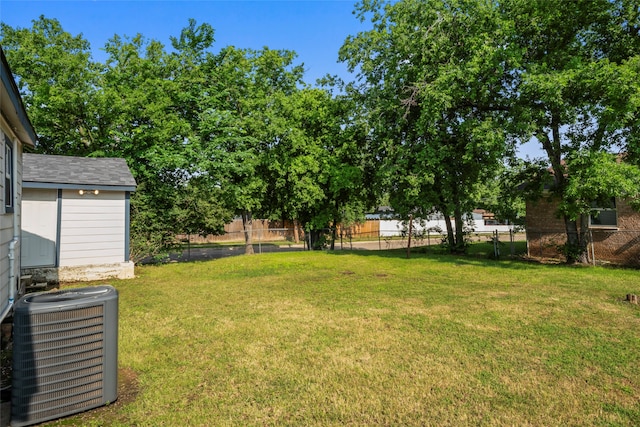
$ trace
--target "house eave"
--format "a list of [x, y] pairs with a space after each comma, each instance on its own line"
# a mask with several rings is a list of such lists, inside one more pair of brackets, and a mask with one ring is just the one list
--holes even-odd
[[23, 188], [40, 189], [52, 189], [75, 190], [88, 190], [111, 191], [117, 191], [134, 192], [137, 188], [134, 186], [118, 186], [98, 185], [84, 184], [62, 183], [38, 182], [23, 181]]

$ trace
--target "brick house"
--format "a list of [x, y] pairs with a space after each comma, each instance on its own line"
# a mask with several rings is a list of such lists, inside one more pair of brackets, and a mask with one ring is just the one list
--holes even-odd
[[[593, 263], [610, 263], [619, 265], [640, 266], [640, 213], [632, 209], [624, 199], [612, 199], [608, 206], [594, 206], [594, 213], [588, 218], [588, 260]], [[535, 258], [563, 258], [561, 254], [557, 247], [566, 243], [566, 234], [563, 219], [556, 215], [559, 203], [558, 199], [551, 199], [544, 197], [536, 201], [527, 200], [526, 205], [526, 226], [528, 255]]]

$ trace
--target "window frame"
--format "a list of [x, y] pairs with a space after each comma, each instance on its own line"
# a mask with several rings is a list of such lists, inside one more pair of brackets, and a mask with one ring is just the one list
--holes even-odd
[[13, 165], [14, 155], [15, 155], [11, 141], [5, 137], [4, 168], [4, 213], [14, 213], [15, 205], [14, 207], [15, 193], [15, 173]]
[[[610, 206], [606, 207], [594, 201], [591, 205], [591, 211], [589, 214], [589, 228], [600, 229], [619, 229], [618, 214], [618, 209], [615, 197], [613, 197], [609, 200], [611, 201]], [[600, 216], [604, 212], [613, 213], [615, 219], [615, 223], [594, 223], [594, 219]], [[599, 213], [595, 218], [594, 213]], [[608, 214], [607, 217], [611, 217]]]

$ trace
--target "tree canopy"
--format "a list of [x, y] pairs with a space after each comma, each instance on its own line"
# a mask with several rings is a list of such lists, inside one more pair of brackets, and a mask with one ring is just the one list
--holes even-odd
[[[140, 33], [132, 37], [116, 35], [103, 47], [108, 56], [103, 64], [91, 59], [89, 43], [80, 36], [73, 36], [63, 30], [59, 22], [42, 16], [29, 28], [15, 28], [1, 24], [2, 43], [19, 82], [28, 110], [39, 136], [38, 151], [42, 153], [100, 157], [124, 157], [139, 184], [132, 198], [132, 232], [134, 257], [141, 257], [167, 246], [177, 233], [202, 234], [223, 232], [223, 225], [236, 215], [242, 217], [246, 226], [247, 251], [251, 252], [251, 220], [256, 214], [263, 218], [296, 220], [309, 229], [322, 229], [342, 220], [340, 214], [357, 207], [356, 217], [364, 216], [365, 204], [351, 202], [363, 192], [347, 191], [343, 187], [359, 185], [358, 178], [363, 169], [359, 154], [350, 138], [356, 138], [352, 127], [328, 90], [310, 87], [303, 80], [304, 72], [293, 51], [268, 49], [252, 50], [229, 46], [214, 50], [215, 32], [211, 26], [190, 20], [179, 36], [171, 37], [171, 51], [156, 40], [147, 40]], [[337, 183], [348, 169], [350, 182]], [[331, 214], [327, 214], [327, 206], [335, 207]]]
[[501, 37], [505, 24], [499, 11], [488, 2], [408, 0], [391, 4], [364, 1], [358, 8], [361, 20], [372, 15], [373, 29], [348, 38], [341, 50], [341, 58], [348, 63], [352, 70], [359, 69], [361, 95], [374, 126], [373, 130], [381, 165], [379, 178], [389, 192], [392, 206], [404, 217], [424, 217], [436, 211], [444, 215], [447, 226], [449, 248], [454, 251], [464, 250], [464, 217], [477, 206], [480, 186], [487, 180], [492, 180], [507, 150], [506, 115], [509, 100], [505, 95], [510, 91], [515, 55]]
[[[448, 247], [453, 251], [465, 251], [465, 218], [475, 207], [503, 200], [499, 213], [517, 212], [507, 176], [552, 179], [551, 193], [561, 201], [558, 213], [564, 220], [569, 260], [581, 260], [586, 244], [582, 219], [589, 215], [593, 202], [615, 196], [637, 201], [640, 190], [640, 3], [636, 0], [404, 0], [393, 2], [362, 0], [354, 10], [359, 20], [371, 22], [370, 29], [348, 37], [337, 55], [357, 77], [345, 83], [330, 75], [314, 87], [304, 82], [304, 68], [292, 50], [215, 48], [215, 29], [192, 19], [167, 47], [142, 35], [116, 35], [103, 47], [108, 56], [103, 64], [92, 60], [88, 41], [64, 31], [58, 21], [41, 17], [28, 29], [0, 25], [2, 42], [40, 140], [37, 151], [54, 154], [125, 157], [140, 187], [132, 199], [132, 234], [141, 254], [168, 244], [177, 233], [216, 233], [235, 215], [244, 218], [247, 252], [251, 251], [252, 218], [297, 220], [319, 242], [319, 231], [360, 219], [382, 199], [388, 200], [397, 214], [406, 220], [439, 212], [446, 219]], [[514, 161], [517, 144], [537, 140], [547, 158]]]
[[[354, 85], [374, 126], [373, 132], [381, 168], [378, 177], [389, 192], [392, 205], [403, 215], [425, 215], [434, 210], [455, 218], [455, 227], [447, 226], [449, 245], [453, 251], [462, 248], [463, 215], [478, 205], [482, 196], [478, 189], [496, 177], [505, 156], [513, 154], [514, 144], [536, 139], [545, 152], [555, 180], [552, 190], [563, 202], [559, 213], [565, 220], [568, 246], [578, 248], [570, 253], [584, 254], [585, 236], [579, 231], [578, 220], [588, 211], [574, 208], [586, 200], [594, 189], [578, 196], [585, 174], [595, 173], [611, 163], [610, 157], [597, 153], [626, 152], [625, 161], [637, 163], [640, 83], [638, 47], [640, 36], [640, 6], [637, 1], [619, 0], [550, 1], [406, 0], [392, 3], [364, 0], [357, 7], [360, 20], [371, 19], [372, 29], [348, 38], [340, 51], [341, 58], [360, 76]], [[609, 170], [620, 172], [615, 179], [602, 179], [597, 194], [619, 195], [613, 182], [628, 190], [639, 182], [632, 169], [617, 167]], [[628, 198], [637, 196], [626, 191]]]

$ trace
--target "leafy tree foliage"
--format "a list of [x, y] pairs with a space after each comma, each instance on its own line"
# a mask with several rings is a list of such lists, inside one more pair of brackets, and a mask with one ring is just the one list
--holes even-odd
[[[203, 234], [222, 232], [224, 224], [235, 214], [244, 218], [247, 254], [253, 252], [251, 222], [255, 215], [265, 218], [287, 218], [301, 221], [309, 228], [320, 228], [341, 220], [338, 214], [327, 215], [325, 207], [349, 203], [350, 192], [345, 193], [337, 182], [339, 161], [331, 159], [338, 146], [350, 144], [343, 136], [345, 112], [337, 120], [332, 115], [337, 104], [326, 90], [308, 88], [303, 81], [303, 66], [295, 64], [296, 53], [285, 50], [247, 50], [229, 46], [213, 52], [215, 30], [209, 25], [190, 20], [179, 36], [171, 38], [172, 51], [168, 52], [162, 44], [138, 34], [132, 37], [116, 35], [103, 47], [108, 56], [104, 64], [92, 63], [88, 41], [65, 33], [57, 21], [42, 17], [28, 29], [15, 29], [2, 24], [2, 42], [12, 63], [41, 142], [37, 148], [42, 153], [100, 157], [113, 156], [126, 158], [139, 186], [132, 198], [132, 253], [136, 260], [170, 246], [176, 233]], [[357, 172], [351, 171], [351, 187], [357, 184]], [[358, 158], [351, 144], [351, 158]]]
[[[624, 151], [629, 153], [628, 160], [633, 161], [637, 158], [639, 113], [640, 75], [638, 49], [640, 37], [640, 5], [634, 1], [589, 0], [568, 2], [558, 1], [529, 1], [512, 0], [503, 3], [504, 11], [513, 24], [515, 30], [509, 41], [520, 49], [519, 66], [512, 72], [517, 76], [513, 107], [513, 119], [525, 136], [531, 135], [539, 141], [546, 154], [551, 167], [554, 184], [551, 191], [563, 202], [559, 214], [563, 217], [567, 236], [567, 250], [569, 262], [586, 260], [587, 227], [578, 227], [586, 212], [586, 198], [607, 193], [614, 196], [618, 192], [614, 182], [620, 184], [631, 177], [602, 153], [608, 151]], [[585, 176], [605, 170], [605, 166], [612, 166], [611, 173], [620, 172], [615, 180], [595, 175], [591, 181], [600, 180], [598, 192], [586, 185]]]
[[[425, 217], [436, 210], [445, 215], [450, 250], [464, 251], [464, 217], [481, 204], [497, 206], [495, 176], [503, 176], [500, 214], [507, 217], [522, 209], [505, 177], [528, 178], [527, 192], [541, 193], [546, 180], [552, 180], [551, 190], [562, 202], [558, 213], [564, 220], [571, 260], [582, 260], [587, 239], [579, 223], [590, 213], [592, 203], [613, 196], [638, 201], [640, 153], [640, 6], [636, 0], [409, 0], [387, 3], [377, 0], [364, 0], [355, 8], [360, 19], [371, 21], [371, 29], [348, 38], [338, 54], [359, 77], [347, 86], [327, 77], [323, 89], [305, 85], [303, 69], [292, 50], [250, 50], [227, 46], [214, 52], [214, 28], [191, 19], [178, 37], [172, 37], [170, 52], [158, 41], [115, 35], [104, 47], [108, 57], [104, 64], [93, 62], [87, 40], [65, 33], [57, 21], [41, 17], [28, 29], [0, 25], [2, 41], [40, 140], [38, 150], [42, 153], [125, 157], [140, 186], [132, 199], [133, 251], [142, 255], [169, 244], [176, 233], [217, 233], [234, 214], [244, 218], [247, 253], [252, 252], [252, 217], [297, 220], [318, 239], [320, 230], [357, 220], [384, 195], [403, 218]], [[516, 143], [536, 139], [547, 154], [544, 162], [511, 162], [515, 167], [505, 170], [502, 158], [512, 155]]]
[[[435, 211], [442, 212], [446, 220], [449, 245], [452, 251], [464, 250], [464, 216], [478, 204], [478, 190], [483, 181], [493, 177], [506, 149], [506, 135], [504, 131], [505, 94], [510, 88], [513, 53], [500, 36], [504, 30], [500, 14], [488, 2], [407, 0], [391, 4], [363, 1], [358, 8], [362, 20], [372, 14], [373, 29], [349, 38], [342, 47], [341, 57], [352, 70], [359, 69], [362, 96], [374, 125], [377, 154], [381, 162], [381, 180], [390, 191], [390, 201], [395, 210], [404, 217], [415, 216], [423, 217]], [[453, 216], [455, 225], [449, 220]]]
[[[568, 246], [575, 247], [569, 261], [581, 259], [586, 245], [584, 231], [577, 224], [588, 210], [586, 200], [596, 191], [583, 185], [585, 174], [596, 173], [607, 166], [616, 179], [602, 179], [597, 194], [618, 194], [614, 187], [630, 189], [635, 182], [628, 169], [613, 164], [605, 152], [625, 151], [627, 161], [638, 163], [639, 71], [640, 6], [636, 0], [583, 0], [568, 2], [557, 0], [464, 1], [460, 0], [405, 0], [394, 3], [364, 0], [356, 7], [361, 19], [371, 19], [372, 29], [347, 39], [341, 50], [341, 57], [352, 70], [359, 70], [359, 91], [372, 123], [382, 173], [378, 177], [390, 193], [391, 205], [404, 216], [424, 216], [434, 209], [455, 218], [455, 227], [447, 223], [449, 245], [454, 251], [464, 248], [462, 216], [482, 203], [481, 184], [494, 178], [501, 169], [501, 157], [513, 153], [513, 144], [535, 138], [545, 151], [553, 174], [538, 170], [537, 175], [554, 179], [553, 192], [564, 202], [558, 214], [564, 217]], [[522, 165], [512, 175], [531, 170], [536, 164]]]
[[32, 28], [13, 28], [3, 23], [0, 24], [3, 48], [9, 59], [31, 121], [38, 132], [40, 149], [52, 154], [86, 154], [99, 136], [97, 132], [99, 117], [96, 110], [96, 88], [99, 75], [99, 64], [92, 62], [89, 43], [80, 36], [72, 36], [68, 33], [64, 32], [59, 22], [40, 16], [33, 24]]

